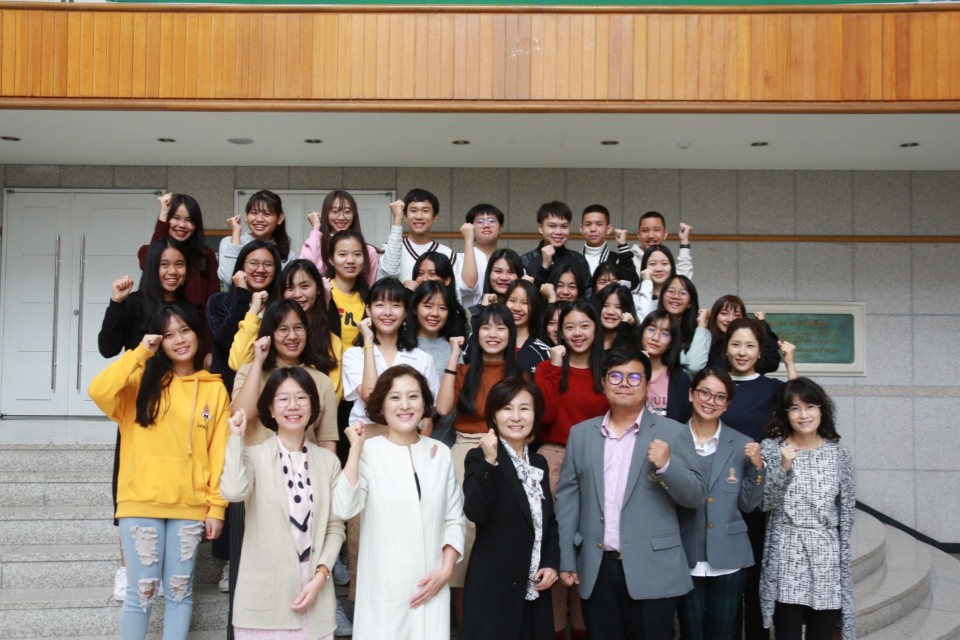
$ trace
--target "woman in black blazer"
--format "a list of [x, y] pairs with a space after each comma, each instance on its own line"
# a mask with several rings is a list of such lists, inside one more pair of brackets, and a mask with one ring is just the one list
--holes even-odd
[[463, 485], [465, 514], [476, 526], [476, 537], [465, 581], [463, 640], [515, 639], [552, 640], [554, 636], [552, 605], [549, 589], [556, 582], [559, 563], [558, 529], [554, 514], [545, 458], [529, 451], [526, 444], [540, 423], [543, 412], [543, 400], [537, 387], [521, 376], [497, 382], [488, 394], [485, 411], [489, 431], [481, 440], [481, 446], [467, 453]]

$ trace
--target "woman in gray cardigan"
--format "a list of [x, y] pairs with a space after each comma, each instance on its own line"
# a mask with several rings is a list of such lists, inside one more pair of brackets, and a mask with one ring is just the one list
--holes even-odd
[[689, 423], [689, 436], [693, 438], [702, 476], [707, 483], [707, 499], [698, 509], [678, 508], [683, 545], [695, 588], [679, 600], [678, 608], [682, 640], [733, 640], [740, 637], [738, 611], [747, 576], [747, 568], [755, 563], [745, 521], [740, 513], [754, 511], [762, 500], [764, 475], [759, 443], [721, 423], [721, 417], [735, 394], [735, 386], [728, 373], [717, 367], [706, 367], [694, 376], [689, 392], [693, 413]]
[[257, 403], [261, 423], [277, 434], [256, 446], [244, 447], [245, 414], [241, 408], [230, 420], [231, 430], [221, 484], [222, 497], [232, 502], [245, 501], [245, 530], [234, 600], [233, 623], [237, 640], [259, 637], [332, 640], [336, 625], [334, 585], [330, 584], [330, 572], [344, 539], [344, 523], [331, 513], [332, 492], [341, 471], [337, 456], [305, 439], [305, 429], [320, 415], [320, 397], [312, 377], [301, 367], [278, 368], [267, 381]]
[[762, 508], [768, 515], [761, 574], [760, 597], [765, 627], [774, 626], [777, 640], [799, 640], [806, 625], [806, 640], [832, 640], [836, 627], [841, 627], [843, 640], [855, 640], [856, 631], [851, 549], [851, 541], [855, 504], [855, 481], [852, 457], [848, 449], [840, 445], [835, 426], [833, 403], [821, 387], [810, 379], [801, 377], [787, 382], [779, 393], [774, 417], [770, 427], [771, 437], [762, 442], [762, 454], [769, 467]]

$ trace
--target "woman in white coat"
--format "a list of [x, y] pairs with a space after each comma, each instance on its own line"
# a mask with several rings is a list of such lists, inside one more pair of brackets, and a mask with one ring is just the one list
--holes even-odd
[[246, 418], [242, 408], [230, 420], [231, 431], [220, 488], [224, 498], [232, 502], [245, 501], [245, 530], [235, 590], [233, 622], [236, 639], [258, 638], [293, 640], [332, 640], [336, 625], [334, 585], [330, 584], [330, 573], [344, 539], [344, 523], [331, 512], [331, 495], [340, 473], [340, 463], [334, 454], [305, 439], [305, 430], [320, 414], [320, 396], [312, 377], [301, 367], [278, 368], [266, 382], [257, 404], [261, 423], [277, 435], [253, 446], [244, 447]]
[[448, 583], [454, 567], [462, 555], [465, 528], [460, 487], [454, 474], [449, 448], [437, 441], [417, 433], [426, 408], [433, 407], [433, 397], [425, 377], [410, 366], [398, 365], [383, 371], [365, 405], [371, 422], [387, 425], [387, 434], [366, 441], [363, 424], [352, 425], [345, 430], [351, 447], [344, 471], [334, 491], [334, 513], [344, 520], [363, 512], [359, 549], [357, 593], [353, 633], [354, 640], [444, 640], [450, 636], [450, 597]]

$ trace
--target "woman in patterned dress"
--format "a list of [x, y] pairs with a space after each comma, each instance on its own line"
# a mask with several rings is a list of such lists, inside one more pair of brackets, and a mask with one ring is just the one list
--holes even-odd
[[787, 382], [778, 395], [775, 413], [770, 427], [771, 437], [762, 442], [762, 452], [768, 471], [762, 506], [768, 517], [761, 573], [760, 598], [765, 627], [774, 626], [777, 640], [799, 640], [806, 625], [806, 640], [832, 640], [836, 627], [841, 627], [843, 640], [855, 640], [856, 631], [851, 552], [851, 539], [855, 505], [855, 482], [852, 457], [848, 449], [840, 445], [835, 426], [833, 403], [821, 387], [810, 379], [801, 377]]

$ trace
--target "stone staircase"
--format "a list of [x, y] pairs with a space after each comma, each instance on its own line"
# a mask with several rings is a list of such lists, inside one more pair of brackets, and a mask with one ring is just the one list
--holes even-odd
[[[0, 445], [0, 639], [49, 637], [100, 638], [117, 637], [119, 605], [111, 599], [112, 582], [119, 558], [117, 529], [111, 523], [110, 476], [113, 445]], [[853, 547], [858, 613], [858, 637], [873, 640], [960, 640], [960, 561], [858, 511]], [[210, 556], [209, 545], [202, 545], [197, 565], [192, 639], [207, 640], [224, 638], [228, 599], [215, 588], [220, 564]], [[162, 618], [162, 604], [156, 606], [152, 622], [156, 631]]]

